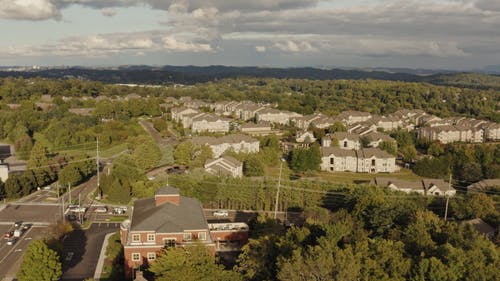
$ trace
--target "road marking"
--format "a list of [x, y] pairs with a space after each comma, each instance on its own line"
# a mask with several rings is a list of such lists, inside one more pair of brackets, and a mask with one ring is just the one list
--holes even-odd
[[15, 252], [21, 252], [23, 250], [19, 248], [14, 251]]
[[[16, 243], [15, 245], [12, 245], [12, 249], [9, 250], [9, 251], [1, 261], [0, 259], [0, 264], [2, 264], [9, 256], [15, 249], [20, 243]], [[25, 233], [26, 235], [34, 228], [29, 228]]]

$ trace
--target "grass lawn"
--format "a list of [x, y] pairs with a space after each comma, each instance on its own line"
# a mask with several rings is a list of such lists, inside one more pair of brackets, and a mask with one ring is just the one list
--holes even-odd
[[[367, 182], [371, 181], [375, 177], [384, 177], [395, 178], [403, 180], [417, 180], [423, 178], [415, 174], [410, 170], [402, 168], [399, 172], [393, 173], [381, 173], [375, 174], [365, 173], [343, 172], [336, 172], [332, 173], [328, 172], [318, 172], [308, 173], [300, 176], [300, 180], [315, 180], [332, 182], [336, 183], [340, 183], [353, 184]], [[265, 176], [267, 177], [278, 178], [279, 176], [279, 166], [265, 166]], [[282, 178], [284, 178], [291, 174], [293, 178], [294, 172], [289, 170], [286, 163], [283, 164]]]
[[128, 145], [127, 143], [123, 143], [111, 147], [104, 150], [100, 151], [100, 157], [107, 158], [117, 154], [128, 149]]
[[375, 177], [384, 177], [395, 178], [403, 180], [417, 180], [423, 178], [413, 173], [410, 169], [402, 169], [398, 172], [394, 173], [382, 173], [374, 174], [364, 173], [342, 172], [336, 172], [332, 173], [326, 172], [320, 172], [314, 179], [320, 178], [320, 179], [329, 181], [333, 182], [344, 183], [355, 183], [368, 182]]

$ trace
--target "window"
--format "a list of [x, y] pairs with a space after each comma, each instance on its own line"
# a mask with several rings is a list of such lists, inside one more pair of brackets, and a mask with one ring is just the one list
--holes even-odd
[[141, 255], [140, 257], [140, 253], [132, 253], [132, 261], [140, 261]]
[[150, 242], [155, 242], [155, 234], [148, 234], [147, 237], [147, 241]]
[[165, 247], [169, 248], [171, 247], [175, 247], [176, 245], [176, 239], [174, 238], [168, 238], [164, 240], [164, 243]]
[[348, 142], [346, 141], [344, 141], [344, 147], [347, 147], [348, 146]]
[[191, 233], [184, 233], [183, 236], [183, 240], [184, 240], [188, 241], [192, 239], [192, 237]]
[[330, 158], [330, 164], [333, 165], [334, 163], [334, 158]]
[[374, 159], [371, 160], [371, 165], [374, 166], [376, 162], [376, 160]]
[[133, 234], [132, 237], [132, 242], [140, 242], [140, 234]]
[[148, 261], [154, 261], [156, 258], [156, 253], [154, 252], [149, 252], [148, 251], [147, 256]]
[[199, 232], [198, 235], [198, 240], [206, 240], [206, 232]]

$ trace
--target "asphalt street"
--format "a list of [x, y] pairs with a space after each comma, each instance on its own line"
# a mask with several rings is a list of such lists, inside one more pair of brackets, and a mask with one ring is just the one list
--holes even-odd
[[36, 204], [22, 203], [29, 205], [8, 204], [0, 213], [0, 223], [12, 223], [16, 221], [21, 221], [29, 223], [37, 223], [52, 224], [59, 220], [61, 220], [62, 216], [62, 211], [60, 206], [54, 205], [46, 205]]
[[63, 253], [62, 257], [63, 263], [63, 275], [61, 280], [71, 281], [82, 280], [93, 277], [96, 267], [102, 245], [104, 241], [104, 237], [109, 233], [115, 232], [119, 230], [119, 223], [93, 223], [89, 229], [85, 230], [76, 230], [65, 238], [63, 244]]
[[[28, 245], [33, 239], [37, 239], [42, 237], [46, 235], [47, 229], [46, 227], [32, 227], [26, 231], [14, 245], [7, 245], [7, 239], [1, 238], [0, 243], [0, 280], [10, 280], [14, 279], [19, 269], [20, 265], [22, 261], [22, 257]], [[0, 228], [2, 236], [5, 232], [9, 230], [11, 226], [3, 225]]]

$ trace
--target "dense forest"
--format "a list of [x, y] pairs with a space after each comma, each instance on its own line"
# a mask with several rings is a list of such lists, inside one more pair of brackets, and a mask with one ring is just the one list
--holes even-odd
[[[500, 98], [500, 91], [491, 89], [483, 90], [454, 87], [437, 86], [425, 83], [396, 82], [376, 80], [334, 80], [322, 81], [318, 80], [251, 78], [245, 79], [230, 79], [199, 84], [194, 87], [128, 87], [74, 79], [55, 80], [38, 78], [34, 79], [12, 78], [0, 79], [0, 100], [2, 104], [33, 100], [43, 95], [50, 95], [56, 98], [54, 102], [61, 104], [61, 97], [70, 97], [125, 96], [132, 93], [145, 97], [189, 96], [210, 101], [247, 99], [258, 102], [277, 103], [279, 108], [307, 114], [317, 111], [332, 115], [337, 114], [343, 110], [360, 110], [378, 114], [388, 114], [402, 108], [412, 109], [417, 108], [438, 116], [463, 115], [488, 119], [496, 121], [500, 120], [500, 115], [497, 111]], [[70, 107], [92, 107], [97, 105], [94, 100], [76, 100], [68, 102]]]
[[324, 69], [308, 67], [286, 68], [252, 67], [210, 66], [165, 66], [161, 67], [141, 66], [126, 66], [115, 68], [84, 68], [80, 67], [66, 68], [59, 68], [25, 71], [0, 71], [0, 77], [23, 77], [30, 78], [41, 77], [54, 79], [71, 77], [107, 83], [125, 83], [162, 85], [177, 84], [193, 84], [214, 81], [229, 78], [246, 78], [250, 77], [261, 78], [294, 79], [327, 80], [336, 80], [340, 79], [353, 80], [360, 80], [373, 79], [390, 81], [423, 82], [439, 85], [486, 89], [500, 89], [499, 76], [474, 73], [456, 73], [448, 71], [428, 71], [397, 69], [367, 69]]

